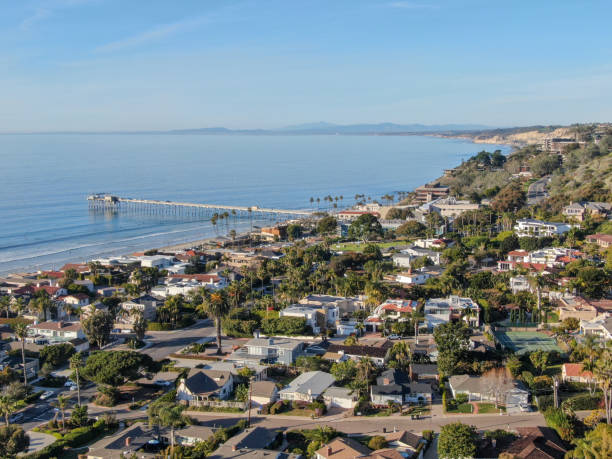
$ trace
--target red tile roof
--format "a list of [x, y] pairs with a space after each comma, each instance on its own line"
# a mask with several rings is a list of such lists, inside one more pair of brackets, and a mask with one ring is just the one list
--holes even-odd
[[82, 273], [89, 272], [90, 270], [89, 266], [87, 264], [81, 263], [68, 263], [63, 266], [60, 270], [60, 271], [64, 272], [70, 269], [74, 269], [77, 273]]
[[59, 279], [64, 277], [64, 275], [62, 272], [58, 271], [42, 271], [41, 274], [50, 278], [52, 278]]
[[583, 370], [583, 363], [564, 363], [563, 366], [563, 370], [566, 376], [571, 377], [580, 377], [589, 379], [593, 379], [593, 372]]

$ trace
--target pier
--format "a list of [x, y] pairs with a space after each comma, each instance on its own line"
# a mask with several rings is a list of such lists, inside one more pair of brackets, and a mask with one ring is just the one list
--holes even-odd
[[126, 198], [116, 196], [108, 194], [93, 194], [88, 196], [89, 208], [94, 211], [107, 212], [116, 212], [125, 211], [134, 213], [141, 212], [147, 214], [180, 215], [191, 216], [210, 216], [227, 212], [233, 216], [246, 217], [282, 216], [292, 218], [302, 218], [312, 216], [312, 212], [307, 210], [282, 209], [274, 208], [266, 208], [255, 206], [234, 206], [226, 205], [180, 202]]

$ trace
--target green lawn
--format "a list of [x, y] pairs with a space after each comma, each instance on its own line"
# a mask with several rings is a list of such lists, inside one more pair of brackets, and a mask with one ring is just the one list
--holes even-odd
[[279, 412], [278, 415], [298, 416], [303, 417], [310, 417], [314, 415], [315, 414], [313, 410], [307, 409], [292, 409], [289, 411], [283, 412]]
[[[478, 414], [488, 414], [499, 413], [500, 408], [496, 408], [494, 403], [479, 403], [478, 406], [478, 410], [479, 408]], [[505, 407], [501, 407], [502, 411], [505, 412]]]
[[471, 404], [469, 403], [461, 403], [456, 409], [448, 410], [447, 409], [447, 413], [454, 413], [469, 414], [473, 412], [473, 408]]

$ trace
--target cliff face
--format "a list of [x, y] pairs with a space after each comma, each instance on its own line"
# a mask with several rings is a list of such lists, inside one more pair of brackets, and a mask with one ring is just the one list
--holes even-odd
[[570, 128], [563, 127], [547, 132], [537, 130], [533, 130], [524, 132], [501, 134], [479, 134], [473, 137], [473, 141], [476, 143], [497, 144], [507, 144], [520, 146], [530, 144], [537, 144], [542, 142], [545, 138], [560, 137], [572, 137], [575, 135], [570, 132]]

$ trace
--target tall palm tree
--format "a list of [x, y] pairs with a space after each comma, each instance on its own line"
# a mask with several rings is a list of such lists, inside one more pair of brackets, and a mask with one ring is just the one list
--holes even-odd
[[397, 362], [397, 368], [404, 371], [408, 369], [410, 363], [411, 357], [410, 348], [407, 342], [403, 341], [399, 341], [393, 345], [391, 351], [395, 357], [395, 361]]
[[14, 325], [14, 332], [17, 337], [21, 340], [21, 345], [22, 361], [23, 371], [24, 383], [27, 387], [27, 374], [26, 370], [25, 349], [25, 340], [27, 336], [28, 330], [27, 324], [24, 322], [19, 322]]
[[76, 375], [77, 393], [77, 397], [78, 405], [81, 406], [80, 387], [79, 374], [82, 363], [82, 357], [80, 353], [74, 353], [70, 358], [69, 362], [70, 368], [74, 370]]
[[217, 340], [217, 353], [219, 356], [222, 352], [221, 331], [221, 326], [222, 318], [228, 314], [231, 308], [231, 306], [227, 299], [226, 291], [220, 290], [204, 297], [201, 308], [209, 314], [215, 319], [216, 334]]
[[361, 358], [357, 364], [357, 368], [360, 378], [366, 382], [367, 386], [366, 387], [368, 393], [369, 391], [369, 384], [371, 375], [374, 370], [374, 366], [370, 358]]
[[68, 405], [68, 398], [61, 395], [59, 395], [57, 401], [54, 405], [55, 407], [59, 409], [61, 414], [62, 420], [62, 430], [65, 430], [65, 411]]
[[9, 316], [9, 312], [11, 305], [12, 300], [10, 296], [6, 295], [1, 297], [0, 298], [0, 310], [5, 310], [6, 312], [6, 317], [8, 320]]

